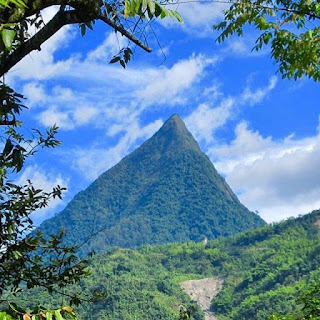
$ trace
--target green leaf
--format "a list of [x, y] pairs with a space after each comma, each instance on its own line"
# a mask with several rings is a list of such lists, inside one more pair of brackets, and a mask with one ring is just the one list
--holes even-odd
[[172, 11], [173, 15], [175, 16], [178, 21], [178, 22], [183, 23], [183, 19], [181, 15], [180, 16], [179, 12], [175, 11]]
[[148, 8], [151, 15], [152, 16], [154, 16], [155, 12], [155, 1], [153, 0], [148, 0], [147, 3]]
[[72, 313], [73, 311], [73, 310], [70, 306], [66, 306], [61, 309], [65, 311], [68, 313]]
[[22, 256], [21, 252], [17, 251], [13, 251], [13, 254], [15, 259], [19, 259], [21, 256], [22, 258]]
[[14, 4], [18, 7], [22, 7], [20, 8], [25, 7], [26, 7], [26, 3], [25, 5], [24, 1], [20, 0], [10, 0], [9, 2], [13, 3]]
[[64, 320], [64, 319], [61, 314], [60, 311], [60, 309], [56, 310], [55, 309], [54, 313], [56, 320]]
[[16, 5], [17, 7], [21, 8], [26, 7], [26, 4], [21, 0], [0, 0], [0, 6], [9, 7], [10, 7], [9, 4], [12, 3]]
[[116, 63], [116, 62], [120, 61], [120, 57], [117, 56], [115, 57], [112, 59], [111, 58], [110, 64]]
[[86, 33], [86, 25], [83, 23], [79, 25], [81, 31], [81, 35], [84, 36]]
[[130, 61], [132, 53], [132, 50], [130, 48], [126, 48], [124, 51], [124, 56], [123, 54], [125, 62], [126, 63], [128, 63]]
[[137, 14], [139, 13], [140, 8], [142, 4], [142, 0], [136, 0], [135, 3], [135, 8], [134, 9]]
[[127, 0], [125, 2], [124, 14], [124, 18], [127, 18], [130, 14], [130, 2]]
[[9, 154], [10, 154], [10, 153], [12, 150], [13, 146], [11, 140], [12, 139], [7, 139], [4, 150], [3, 151], [3, 155], [5, 156]]
[[155, 2], [155, 16], [158, 17], [160, 16], [163, 10], [162, 6], [157, 2]]
[[175, 17], [172, 10], [167, 10], [167, 12], [170, 18], [171, 17], [174, 21]]
[[8, 1], [2, 0], [0, 0], [0, 6], [9, 7], [9, 6], [7, 2]]
[[85, 24], [89, 29], [94, 30], [93, 27], [92, 22], [86, 22]]
[[12, 44], [14, 40], [16, 32], [14, 30], [8, 29], [3, 29], [1, 32], [2, 39], [4, 44], [6, 48], [6, 49], [10, 51], [12, 48]]
[[167, 15], [167, 10], [163, 8], [163, 9], [160, 16], [161, 18], [162, 19], [166, 17]]

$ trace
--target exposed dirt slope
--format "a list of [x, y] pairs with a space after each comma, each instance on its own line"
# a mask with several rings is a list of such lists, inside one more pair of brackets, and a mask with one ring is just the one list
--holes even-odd
[[204, 312], [206, 320], [219, 320], [215, 316], [210, 310], [211, 301], [219, 292], [222, 288], [223, 280], [218, 278], [204, 278], [206, 279], [194, 280], [186, 281], [181, 283], [181, 287], [188, 293], [192, 300], [196, 301]]

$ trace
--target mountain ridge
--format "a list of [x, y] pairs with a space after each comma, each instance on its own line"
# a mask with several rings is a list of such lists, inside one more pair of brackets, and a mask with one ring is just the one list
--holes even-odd
[[222, 177], [217, 172], [210, 160], [201, 150], [198, 144], [181, 119], [176, 113], [166, 121], [159, 131], [134, 151], [125, 157], [116, 165], [105, 172], [90, 185], [86, 190], [79, 192], [61, 213], [43, 223], [39, 228], [46, 233], [54, 233], [64, 226], [66, 231], [66, 241], [71, 244], [84, 242], [97, 230], [104, 229], [104, 232], [91, 239], [84, 250], [102, 251], [107, 247], [113, 246], [128, 247], [134, 247], [146, 244], [157, 244], [169, 242], [201, 241], [203, 237], [212, 238], [229, 235], [265, 224], [260, 217], [243, 206]]

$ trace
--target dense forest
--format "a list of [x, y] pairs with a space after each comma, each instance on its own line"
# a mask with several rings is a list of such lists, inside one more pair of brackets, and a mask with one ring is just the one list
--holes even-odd
[[[194, 308], [193, 319], [203, 319], [203, 313], [180, 287], [180, 283], [185, 280], [212, 277], [222, 278], [224, 282], [221, 291], [214, 300], [211, 308], [221, 320], [233, 319], [237, 320], [252, 319], [263, 320], [273, 313], [286, 314], [301, 308], [296, 302], [297, 297], [307, 284], [320, 277], [320, 240], [319, 233], [320, 211], [315, 211], [311, 214], [266, 226], [231, 237], [212, 240], [206, 244], [191, 242], [183, 244], [169, 244], [158, 246], [146, 245], [136, 250], [126, 249], [114, 249], [108, 253], [95, 255], [90, 262], [91, 275], [69, 290], [80, 291], [91, 296], [95, 293], [101, 292], [93, 301], [84, 303], [77, 309], [82, 319], [178, 319], [181, 305]], [[64, 301], [39, 293], [43, 301], [50, 304], [54, 301], [59, 304]]]
[[[159, 244], [175, 242], [201, 241], [205, 237], [212, 239], [222, 236], [233, 235], [242, 231], [255, 228], [265, 224], [262, 218], [242, 205], [223, 178], [218, 173], [209, 159], [200, 149], [198, 144], [178, 115], [173, 115], [156, 134], [127, 156], [115, 166], [104, 173], [85, 190], [77, 194], [64, 210], [52, 218], [43, 222], [40, 228], [45, 234], [58, 233], [61, 227], [65, 228], [66, 234], [65, 239], [68, 244], [77, 244], [86, 243], [81, 249], [82, 253], [94, 252], [105, 252], [108, 247], [116, 246], [128, 248], [133, 248], [146, 244]], [[94, 237], [90, 236], [100, 229], [104, 230]]]

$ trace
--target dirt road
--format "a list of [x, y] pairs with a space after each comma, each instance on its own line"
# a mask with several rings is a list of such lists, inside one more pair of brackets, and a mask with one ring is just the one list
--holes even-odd
[[206, 320], [219, 320], [215, 316], [210, 310], [211, 300], [218, 294], [222, 287], [223, 280], [218, 278], [205, 278], [207, 279], [194, 280], [186, 281], [181, 283], [181, 287], [187, 292], [191, 299], [197, 302], [202, 310], [204, 311]]

